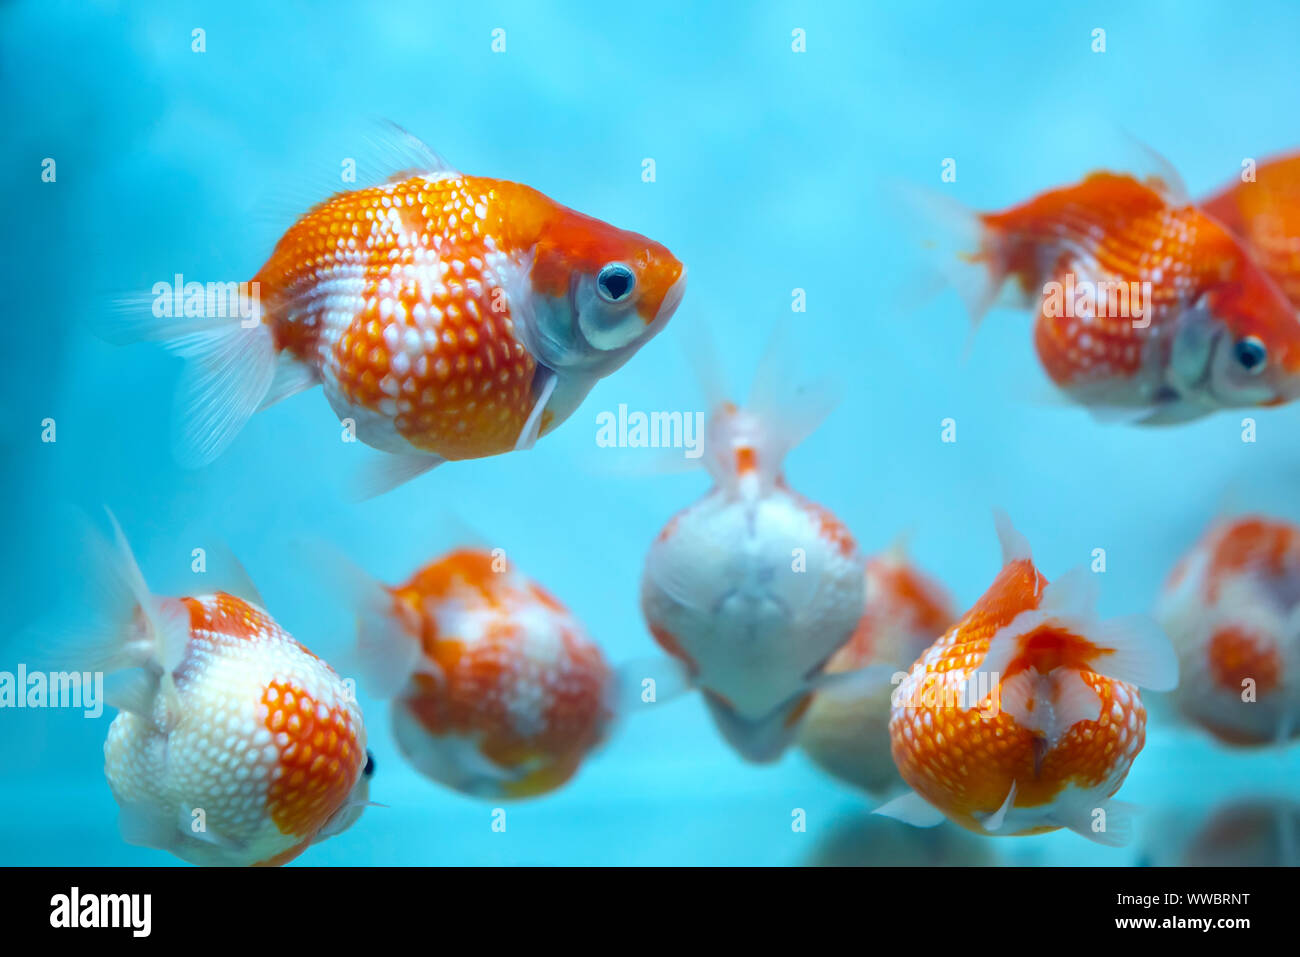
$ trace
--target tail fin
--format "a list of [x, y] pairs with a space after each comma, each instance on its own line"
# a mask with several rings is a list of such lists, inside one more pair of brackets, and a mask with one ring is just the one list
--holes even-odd
[[836, 388], [827, 380], [801, 381], [796, 371], [798, 351], [797, 329], [791, 319], [777, 323], [758, 365], [748, 399], [748, 408], [762, 419], [768, 438], [769, 454], [780, 459], [810, 436], [838, 404]]
[[915, 237], [915, 245], [924, 252], [926, 260], [922, 281], [922, 295], [935, 294], [950, 286], [962, 299], [972, 324], [972, 337], [989, 309], [999, 301], [1007, 278], [1007, 267], [998, 253], [980, 213], [942, 194], [906, 183], [898, 183], [892, 192], [902, 207], [899, 214], [905, 233]]
[[1026, 639], [1044, 626], [1056, 626], [1061, 632], [1078, 638], [1042, 644], [1041, 652], [1055, 663], [1053, 667], [1063, 666], [1089, 670], [1107, 677], [1159, 692], [1173, 689], [1178, 681], [1178, 661], [1171, 642], [1154, 620], [1139, 614], [1100, 622], [1095, 611], [1097, 589], [1093, 574], [1080, 566], [1047, 586], [1036, 608], [1023, 612], [994, 634], [979, 670], [1003, 674], [1021, 657], [1040, 653], [1027, 647]]
[[420, 665], [421, 647], [419, 639], [396, 618], [393, 596], [384, 585], [332, 546], [314, 541], [304, 552], [309, 563], [317, 568], [328, 586], [349, 606], [356, 624], [356, 641], [350, 650], [333, 657], [339, 674], [356, 673], [369, 694], [381, 699], [394, 697]]
[[185, 655], [190, 635], [188, 610], [180, 602], [151, 595], [126, 539], [112, 513], [106, 510], [113, 530], [113, 542], [109, 542], [79, 513], [75, 522], [83, 547], [78, 574], [84, 590], [84, 600], [72, 600], [57, 615], [33, 627], [22, 640], [33, 645], [34, 657], [64, 668], [119, 673], [111, 684], [110, 706], [147, 713], [160, 686], [168, 695], [175, 693], [171, 675]]
[[116, 344], [155, 340], [186, 360], [174, 411], [174, 446], [177, 459], [185, 467], [196, 468], [210, 463], [222, 453], [257, 410], [313, 385], [316, 379], [299, 363], [279, 359], [270, 327], [260, 321], [259, 309], [248, 319], [237, 316], [221, 318], [155, 317], [148, 301], [138, 298], [118, 300], [114, 316], [97, 329], [101, 337]]

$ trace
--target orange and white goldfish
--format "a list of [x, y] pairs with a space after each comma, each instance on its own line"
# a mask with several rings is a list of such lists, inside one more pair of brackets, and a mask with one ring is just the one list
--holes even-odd
[[817, 396], [781, 395], [757, 385], [746, 409], [725, 401], [714, 404], [706, 430], [702, 460], [715, 484], [710, 493], [669, 520], [648, 552], [642, 580], [641, 605], [650, 631], [660, 646], [685, 665], [724, 737], [744, 758], [757, 762], [776, 761], [793, 739], [830, 657], [850, 639], [862, 616], [865, 597], [864, 562], [848, 529], [829, 511], [789, 488], [782, 473], [785, 455], [816, 427], [826, 410], [816, 408]]
[[1157, 616], [1175, 645], [1184, 679], [1173, 696], [1181, 713], [1225, 744], [1240, 745], [1284, 743], [1300, 736], [1300, 525], [1261, 516], [1245, 516], [1215, 523], [1173, 570], [1157, 605]]
[[178, 453], [183, 464], [204, 465], [222, 452], [255, 411], [320, 383], [340, 420], [353, 425], [355, 438], [392, 455], [370, 477], [368, 492], [381, 492], [445, 461], [477, 458], [527, 448], [570, 416], [598, 380], [618, 369], [668, 322], [684, 294], [687, 270], [662, 244], [566, 208], [526, 185], [458, 173], [417, 139], [399, 130], [395, 150], [406, 167], [382, 184], [340, 193], [312, 208], [287, 230], [253, 280], [257, 303], [252, 320], [156, 318], [117, 330], [117, 336], [163, 339], [190, 361], [182, 383]]
[[940, 268], [961, 293], [975, 322], [995, 303], [1035, 311], [1033, 336], [1039, 362], [1056, 387], [1099, 417], [1152, 425], [1185, 422], [1224, 408], [1277, 406], [1300, 396], [1300, 320], [1282, 292], [1234, 235], [1163, 180], [1101, 171], [1071, 186], [1050, 190], [1006, 211], [991, 213], [937, 208], [958, 249], [942, 256]]
[[568, 782], [591, 752], [604, 741], [615, 716], [614, 675], [603, 654], [571, 612], [543, 588], [512, 567], [501, 551], [475, 547], [454, 549], [420, 569], [402, 584], [386, 587], [354, 569], [348, 571], [358, 608], [358, 667], [368, 688], [378, 697], [392, 697], [392, 728], [400, 751], [419, 773], [463, 793], [486, 798], [525, 798], [549, 792]]
[[[888, 665], [897, 673], [905, 673], [922, 654], [958, 617], [944, 588], [909, 562], [900, 547], [866, 560], [866, 610], [850, 641], [832, 656], [825, 670], [829, 674], [849, 672], [875, 665]], [[873, 687], [822, 690], [816, 694], [800, 729], [799, 745], [819, 766], [839, 778], [873, 793], [884, 793], [902, 785], [890, 751], [889, 724], [894, 685], [881, 682]]]
[[1202, 208], [1245, 241], [1255, 261], [1272, 277], [1296, 308], [1300, 310], [1300, 153], [1265, 160], [1255, 168], [1253, 181], [1237, 180], [1202, 203]]
[[350, 689], [333, 669], [282, 629], [259, 605], [224, 592], [181, 598], [152, 596], [115, 521], [117, 550], [92, 542], [101, 553], [97, 563], [104, 599], [99, 620], [79, 623], [87, 638], [72, 637], [69, 652], [86, 665], [110, 673], [108, 703], [121, 710], [111, 724], [104, 749], [106, 777], [119, 806], [122, 836], [130, 843], [166, 850], [190, 863], [205, 865], [283, 865], [314, 843], [350, 827], [367, 804], [371, 770], [362, 713]]
[[1132, 824], [1126, 806], [1112, 800], [1145, 742], [1146, 713], [1137, 688], [1165, 690], [1177, 684], [1177, 661], [1168, 640], [1149, 619], [1138, 616], [1102, 622], [1095, 617], [1096, 587], [1092, 573], [1080, 567], [1050, 584], [1035, 566], [1027, 543], [999, 512], [998, 521], [1005, 566], [980, 600], [922, 655], [896, 692], [889, 726], [893, 756], [901, 776], [914, 790], [876, 811], [919, 826], [932, 826], [947, 818], [971, 830], [992, 835], [1036, 834], [1065, 827], [1099, 843], [1115, 846], [1128, 841]]

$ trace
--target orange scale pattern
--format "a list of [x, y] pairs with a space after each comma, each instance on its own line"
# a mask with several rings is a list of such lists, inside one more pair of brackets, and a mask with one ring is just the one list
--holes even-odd
[[[508, 299], [492, 266], [510, 259], [514, 236], [501, 210], [515, 185], [461, 176], [430, 180], [417, 176], [399, 183], [340, 194], [309, 212], [287, 232], [256, 279], [272, 292], [268, 302], [290, 304], [289, 308], [271, 309], [277, 345], [318, 366], [349, 402], [393, 420], [394, 429], [413, 446], [454, 460], [497, 454], [512, 449], [532, 408], [535, 361], [517, 338]], [[320, 289], [343, 278], [348, 291], [322, 294]]]
[[[1079, 672], [1102, 701], [1098, 720], [1074, 723], [1050, 751], [1044, 752], [1041, 737], [1019, 726], [1012, 715], [993, 708], [991, 694], [973, 708], [956, 705], [942, 696], [943, 678], [966, 678], [983, 660], [995, 633], [1022, 612], [1037, 607], [1047, 582], [1031, 561], [1010, 562], [975, 606], [922, 656], [909, 675], [906, 700], [894, 707], [890, 722], [891, 751], [900, 774], [917, 793], [961, 825], [981, 831], [976, 815], [996, 812], [1016, 784], [1015, 808], [1030, 808], [1048, 804], [1069, 785], [1087, 789], [1106, 786], [1108, 796], [1116, 791], [1144, 742], [1146, 714], [1135, 687], [1088, 671]], [[1065, 650], [1076, 636], [1055, 635], [1046, 630], [1032, 640], [1054, 640]], [[1024, 666], [1014, 662], [1009, 672]]]
[[[508, 767], [539, 757], [568, 770], [559, 780], [547, 779], [552, 787], [574, 771], [585, 755], [603, 738], [610, 715], [606, 699], [611, 673], [599, 647], [586, 638], [576, 620], [556, 598], [534, 583], [506, 569], [490, 551], [462, 548], [425, 567], [393, 592], [402, 620], [417, 624], [425, 656], [437, 666], [438, 675], [415, 674], [402, 703], [431, 735], [466, 735], [476, 739], [483, 754]], [[520, 619], [526, 609], [532, 622], [539, 610], [552, 631], [548, 634], [530, 634]], [[457, 614], [449, 621], [438, 614], [444, 602], [456, 606]], [[520, 701], [527, 701], [531, 719], [520, 724]], [[475, 633], [468, 639], [457, 623]]]

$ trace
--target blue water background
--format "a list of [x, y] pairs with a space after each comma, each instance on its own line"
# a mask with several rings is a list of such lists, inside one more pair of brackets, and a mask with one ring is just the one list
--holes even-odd
[[[955, 294], [926, 300], [906, 281], [918, 263], [889, 197], [891, 181], [921, 183], [981, 209], [1005, 206], [1112, 160], [1095, 145], [1103, 130], [1122, 126], [1166, 155], [1198, 195], [1232, 178], [1242, 161], [1297, 146], [1299, 8], [1290, 3], [689, 3], [125, 3], [36, 1], [0, 5], [0, 70], [4, 225], [0, 248], [10, 307], [1, 346], [0, 636], [57, 605], [70, 586], [54, 572], [73, 545], [55, 537], [57, 503], [114, 507], [156, 591], [185, 591], [190, 549], [219, 535], [240, 555], [277, 618], [307, 645], [339, 628], [338, 607], [288, 547], [303, 536], [332, 541], [380, 578], [396, 582], [447, 544], [449, 515], [477, 529], [573, 608], [616, 662], [654, 653], [636, 603], [644, 551], [668, 517], [706, 490], [703, 473], [623, 476], [595, 440], [598, 411], [700, 409], [700, 396], [685, 358], [694, 324], [710, 325], [728, 381], [743, 389], [777, 323], [796, 321], [801, 367], [840, 383], [840, 406], [787, 463], [790, 484], [833, 509], [871, 551], [911, 529], [910, 552], [968, 607], [999, 567], [990, 507], [1007, 508], [1051, 578], [1106, 548], [1103, 612], [1146, 610], [1172, 563], [1221, 509], [1260, 506], [1300, 520], [1300, 408], [1259, 414], [1257, 443], [1243, 443], [1236, 413], [1165, 431], [1098, 425], [1080, 410], [1044, 405], [1025, 315], [995, 310], [962, 360], [969, 327]], [[663, 241], [690, 267], [690, 290], [671, 325], [532, 452], [449, 466], [370, 503], [350, 505], [342, 495], [349, 454], [319, 389], [259, 414], [217, 464], [196, 473], [175, 466], [166, 437], [178, 362], [149, 344], [117, 349], [87, 335], [84, 324], [115, 294], [143, 291], [178, 272], [199, 280], [251, 278], [301, 200], [322, 197], [360, 122], [379, 115], [406, 125], [464, 171], [523, 181], [571, 206]], [[558, 794], [510, 807], [507, 833], [491, 830], [490, 805], [441, 790], [401, 764], [379, 705], [365, 700], [379, 771], [374, 798], [389, 805], [301, 859], [310, 864], [538, 863], [795, 864], [811, 860], [873, 805], [792, 752], [776, 767], [746, 766], [721, 742], [695, 696], [635, 719]], [[169, 864], [171, 857], [120, 842], [100, 750], [109, 723], [58, 710], [0, 712], [0, 864]], [[1152, 809], [1196, 815], [1233, 796], [1300, 792], [1296, 753], [1231, 754], [1158, 715], [1121, 797]], [[1112, 851], [1062, 833], [1036, 838], [960, 842], [937, 859], [1041, 863], [1136, 863], [1143, 845]], [[923, 846], [891, 831], [876, 844], [914, 861]], [[957, 159], [957, 183], [940, 184], [940, 163]], [[958, 442], [939, 441], [943, 418], [957, 419]], [[57, 443], [39, 441], [44, 417], [57, 420]], [[806, 289], [807, 313], [791, 314], [792, 289]], [[40, 181], [43, 158], [57, 159], [57, 182]], [[491, 52], [491, 30], [506, 29], [506, 53]], [[791, 52], [792, 29], [806, 30], [807, 53]], [[807, 833], [791, 830], [792, 809], [807, 811]], [[206, 30], [206, 53], [191, 52], [193, 28]], [[1096, 27], [1108, 34], [1105, 54], [1090, 50]], [[656, 160], [656, 182], [642, 182], [644, 158]]]

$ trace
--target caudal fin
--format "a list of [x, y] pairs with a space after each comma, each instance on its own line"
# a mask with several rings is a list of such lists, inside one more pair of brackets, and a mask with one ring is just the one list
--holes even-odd
[[232, 316], [220, 318], [154, 317], [149, 299], [120, 299], [112, 316], [96, 328], [103, 339], [118, 344], [154, 340], [186, 360], [174, 406], [173, 443], [177, 460], [185, 467], [198, 468], [218, 458], [256, 411], [315, 384], [316, 378], [309, 368], [278, 354], [270, 327], [262, 322], [256, 309], [251, 317]]
[[330, 656], [340, 674], [356, 673], [369, 694], [381, 699], [394, 697], [415, 671], [424, 666], [419, 638], [398, 620], [393, 596], [384, 585], [332, 546], [313, 541], [303, 552], [308, 564], [314, 567], [333, 595], [342, 600], [355, 624], [355, 643], [348, 649]]
[[[1081, 566], [1061, 576], [1045, 588], [1036, 606], [1019, 614], [994, 634], [979, 669], [985, 673], [1006, 674], [1016, 664], [1046, 679], [1051, 670], [1063, 667], [1089, 671], [1152, 690], [1168, 691], [1178, 682], [1178, 661], [1171, 643], [1156, 621], [1142, 614], [1102, 621], [1097, 615], [1098, 583], [1097, 576]], [[1014, 529], [1004, 512], [995, 513], [1005, 562], [1029, 557], [1027, 541]], [[1010, 689], [1012, 700], [1030, 701], [1049, 688], [1036, 685], [1003, 690], [1004, 699]], [[1059, 634], [1057, 641], [1028, 641], [1047, 627]], [[1077, 700], [1070, 685], [1071, 716], [1086, 710]]]
[[1001, 301], [1008, 273], [1007, 268], [979, 212], [943, 194], [906, 183], [894, 184], [892, 194], [899, 207], [898, 214], [902, 234], [910, 239], [910, 245], [921, 258], [920, 295], [934, 295], [949, 287], [955, 290], [962, 301], [972, 324], [972, 336], [990, 308]]
[[76, 582], [66, 606], [28, 630], [19, 643], [28, 645], [33, 659], [61, 668], [106, 672], [111, 676], [107, 704], [123, 709], [147, 714], [159, 689], [172, 694], [171, 674], [184, 658], [189, 638], [189, 614], [182, 603], [151, 595], [117, 520], [107, 512], [114, 536], [111, 543], [79, 512], [70, 523], [81, 543]]

